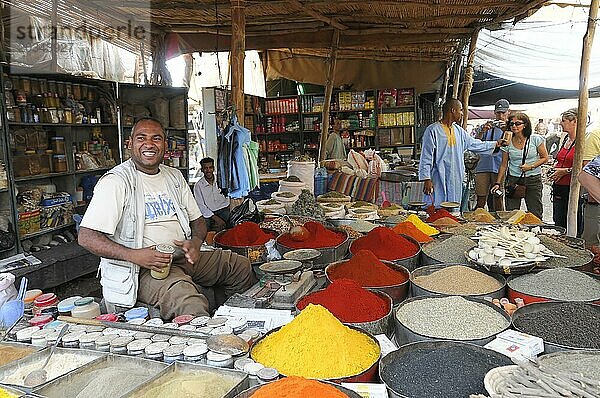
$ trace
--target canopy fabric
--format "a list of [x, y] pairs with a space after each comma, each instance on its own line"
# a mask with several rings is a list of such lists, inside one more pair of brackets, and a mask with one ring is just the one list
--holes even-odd
[[[392, 87], [416, 88], [416, 92], [430, 92], [440, 88], [445, 70], [445, 64], [440, 62], [390, 61], [382, 61], [359, 59], [337, 59], [333, 85], [337, 87], [346, 84], [352, 84], [351, 89], [361, 90]], [[288, 51], [268, 50], [266, 74], [267, 80], [276, 79], [282, 77], [300, 82], [326, 85], [327, 65], [325, 58], [292, 53]]]
[[[512, 28], [502, 25], [503, 30], [492, 31], [483, 29], [479, 34], [474, 64], [475, 70], [512, 81], [540, 87], [565, 90], [579, 90], [579, 75], [583, 37], [586, 32], [589, 8], [568, 6], [562, 8], [557, 5], [550, 5], [541, 8], [535, 14], [516, 23]], [[600, 86], [600, 41], [597, 37], [593, 44], [588, 86], [593, 87]]]

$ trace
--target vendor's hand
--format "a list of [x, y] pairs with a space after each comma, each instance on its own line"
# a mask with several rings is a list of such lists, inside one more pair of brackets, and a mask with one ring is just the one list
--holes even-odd
[[426, 195], [430, 195], [432, 194], [434, 190], [432, 181], [430, 180], [432, 179], [427, 179], [429, 180], [424, 180], [424, 182], [423, 193]]
[[225, 229], [226, 228], [226, 224], [224, 220], [218, 216], [217, 215], [213, 215], [211, 218], [214, 222], [215, 223], [214, 227], [216, 231], [217, 232], [218, 232]]
[[202, 244], [200, 238], [194, 237], [190, 240], [186, 240], [182, 241], [174, 240], [173, 243], [177, 246], [181, 248], [185, 254], [186, 260], [191, 264], [195, 264], [199, 258], [200, 248]]
[[501, 188], [501, 184], [500, 183], [496, 183], [491, 187], [490, 192], [491, 194], [495, 194], [497, 190]]
[[555, 182], [559, 180], [566, 175], [569, 174], [567, 168], [558, 168], [554, 170], [554, 172], [550, 175], [549, 179], [553, 182]]
[[520, 166], [521, 171], [524, 172], [530, 171], [534, 169], [534, 167], [532, 165], [528, 164], [524, 164]]
[[132, 253], [129, 261], [140, 266], [141, 267], [160, 272], [161, 271], [170, 264], [172, 255], [166, 253], [162, 253], [158, 251], [153, 247], [145, 247], [147, 248], [136, 249], [132, 249]]

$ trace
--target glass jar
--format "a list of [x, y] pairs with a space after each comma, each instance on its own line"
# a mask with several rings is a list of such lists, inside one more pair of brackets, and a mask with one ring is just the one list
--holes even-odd
[[81, 99], [81, 85], [77, 83], [75, 83], [72, 85], [72, 89], [73, 99], [76, 101], [80, 101]]
[[55, 155], [64, 155], [65, 153], [65, 137], [61, 136], [50, 137], [51, 145], [51, 147]]
[[[53, 169], [55, 173], [64, 172], [66, 172], [68, 169], [66, 155], [54, 155], [53, 158]], [[99, 311], [97, 315], [100, 315]]]

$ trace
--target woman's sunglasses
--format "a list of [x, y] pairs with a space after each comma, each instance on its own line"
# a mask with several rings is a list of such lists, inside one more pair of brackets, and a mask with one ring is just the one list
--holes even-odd
[[516, 122], [509, 122], [508, 124], [510, 127], [515, 126], [520, 126], [525, 124], [524, 122], [518, 121]]

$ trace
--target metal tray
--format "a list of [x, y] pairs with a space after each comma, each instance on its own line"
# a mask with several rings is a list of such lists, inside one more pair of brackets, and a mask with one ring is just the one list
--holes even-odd
[[[16, 342], [2, 341], [4, 342], [0, 342], [0, 347], [6, 347], [6, 346], [24, 349], [31, 350], [31, 352], [25, 355], [18, 360], [22, 359], [39, 351], [43, 348], [41, 347], [35, 346], [28, 344]], [[11, 363], [16, 361], [17, 360], [9, 362], [8, 362], [1, 366], [7, 365]]]
[[215, 367], [204, 365], [193, 364], [176, 361], [170, 365], [154, 377], [145, 383], [125, 393], [121, 398], [137, 397], [141, 397], [152, 388], [161, 384], [171, 378], [175, 373], [180, 372], [186, 373], [193, 372], [207, 372], [219, 375], [232, 377], [239, 382], [229, 391], [225, 394], [223, 398], [232, 398], [242, 391], [249, 387], [248, 375], [243, 372], [235, 370]]
[[[39, 395], [50, 398], [61, 398], [65, 396], [65, 386], [69, 385], [69, 389], [74, 394], [81, 392], [89, 383], [93, 379], [98, 376], [93, 373], [101, 369], [108, 368], [115, 365], [126, 366], [133, 364], [137, 364], [146, 369], [151, 373], [147, 379], [143, 379], [136, 381], [131, 380], [131, 386], [126, 387], [128, 390], [136, 387], [144, 383], [152, 378], [163, 370], [168, 366], [166, 363], [149, 360], [136, 357], [110, 354], [97, 359], [79, 368], [44, 385], [33, 390], [33, 392]], [[98, 391], [94, 398], [102, 398], [102, 391]], [[105, 394], [106, 398], [113, 398]]]
[[[38, 362], [41, 366], [50, 352], [50, 346], [35, 353], [21, 359], [0, 367], [0, 381], [22, 367]], [[61, 353], [81, 354], [89, 357], [88, 363], [107, 355], [106, 353], [96, 351], [80, 349], [56, 348], [54, 355]], [[55, 377], [54, 379], [48, 379], [45, 383], [34, 387], [36, 388], [42, 386], [59, 377]], [[17, 385], [15, 386], [28, 389], [28, 387], [21, 385]], [[74, 371], [74, 369], [64, 374], [68, 374]]]

